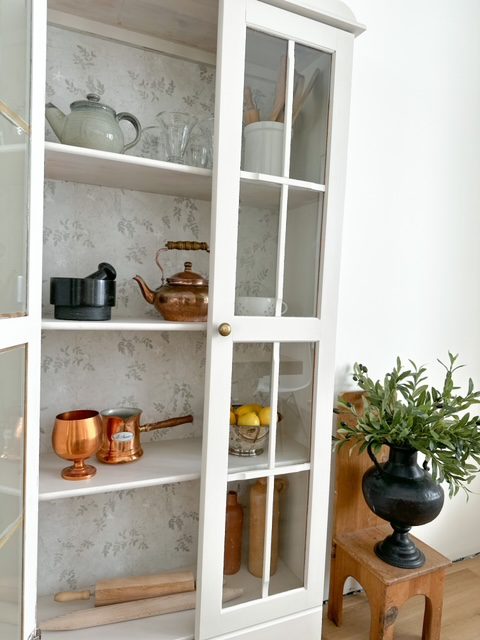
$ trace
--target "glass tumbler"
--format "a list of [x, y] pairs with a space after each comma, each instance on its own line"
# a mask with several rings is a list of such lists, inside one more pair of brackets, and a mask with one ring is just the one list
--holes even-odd
[[156, 117], [158, 121], [164, 128], [166, 134], [167, 152], [167, 161], [180, 164], [184, 164], [184, 156], [191, 132], [197, 122], [197, 118], [188, 114], [179, 112], [160, 112]]
[[209, 147], [202, 134], [195, 134], [191, 135], [188, 147], [188, 158], [191, 166], [206, 168], [209, 160]]
[[214, 122], [214, 117], [212, 116], [203, 120], [198, 123], [198, 127], [204, 137], [204, 141], [207, 149], [207, 161], [205, 167], [212, 168], [213, 164], [213, 144]]

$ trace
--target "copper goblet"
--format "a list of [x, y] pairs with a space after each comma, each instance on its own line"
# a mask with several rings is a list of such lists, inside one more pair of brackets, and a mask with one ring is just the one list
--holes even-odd
[[85, 464], [85, 460], [97, 452], [101, 443], [102, 421], [98, 412], [93, 410], [77, 410], [62, 413], [56, 416], [52, 437], [52, 445], [56, 454], [63, 459], [73, 461], [73, 465], [63, 469], [61, 474], [64, 479], [71, 480], [81, 480], [88, 479], [94, 476], [97, 469], [91, 465]]

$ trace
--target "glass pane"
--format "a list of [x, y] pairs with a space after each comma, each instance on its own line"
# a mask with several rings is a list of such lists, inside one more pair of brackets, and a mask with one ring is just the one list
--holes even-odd
[[278, 405], [279, 419], [277, 428], [276, 451], [275, 462], [276, 466], [306, 462], [310, 462], [310, 449], [312, 425], [313, 377], [314, 345], [310, 343], [281, 343], [280, 348], [280, 358], [278, 392]]
[[267, 458], [270, 417], [269, 409], [270, 405], [270, 384], [272, 365], [273, 344], [267, 343], [254, 343], [250, 344], [236, 343], [233, 352], [231, 406], [229, 448], [229, 471], [238, 470], [248, 460], [254, 459], [256, 467], [260, 463], [265, 463]]
[[28, 3], [15, 0], [6, 0], [0, 3], [0, 200], [1, 215], [0, 220], [0, 315], [23, 314], [26, 309], [26, 245], [27, 211], [28, 140], [28, 132], [29, 96], [30, 71], [29, 66], [30, 55], [29, 48], [29, 18]]
[[323, 193], [301, 189], [290, 188], [289, 193], [285, 248], [283, 300], [286, 304], [286, 315], [297, 317], [313, 317], [317, 315], [317, 297], [321, 250]]
[[287, 474], [276, 478], [273, 525], [272, 530], [272, 564], [271, 575], [268, 593], [271, 595], [304, 586], [304, 579], [306, 552], [306, 539], [308, 508], [309, 482], [309, 472]]
[[[262, 580], [250, 573], [249, 568], [249, 548], [250, 542], [249, 529], [251, 517], [250, 502], [250, 490], [253, 483], [249, 481], [229, 482], [226, 503], [225, 537], [224, 558], [224, 572], [225, 586], [244, 589], [241, 597], [224, 604], [225, 608], [239, 604], [243, 602], [255, 600], [262, 597]], [[257, 514], [265, 514], [265, 503], [257, 506]]]
[[[244, 592], [241, 597], [224, 604], [225, 608], [303, 586], [304, 582], [309, 472], [302, 472], [273, 477], [262, 477], [252, 480], [229, 483], [226, 504], [224, 562], [225, 586], [243, 588]], [[267, 529], [272, 531], [267, 540], [270, 553], [270, 574], [265, 580], [264, 571], [264, 559]], [[268, 517], [268, 482], [273, 486], [270, 505], [271, 529], [267, 527]]]
[[325, 183], [325, 165], [328, 125], [328, 119], [330, 92], [331, 64], [331, 54], [326, 53], [303, 45], [295, 44], [295, 61], [294, 92], [292, 112], [292, 131], [290, 177], [317, 183]]
[[240, 190], [240, 208], [238, 222], [237, 258], [236, 281], [236, 295], [235, 314], [240, 315], [260, 316], [275, 315], [277, 260], [280, 190], [278, 186], [270, 187], [260, 183], [242, 182]]
[[4, 640], [17, 640], [21, 637], [22, 593], [23, 504], [24, 407], [25, 347], [22, 346], [0, 352], [0, 405], [1, 409], [0, 430], [0, 637]]
[[274, 175], [283, 175], [283, 153], [284, 131], [283, 117], [285, 101], [285, 88], [287, 48], [288, 41], [247, 28], [244, 91], [244, 131], [242, 168], [246, 171]]

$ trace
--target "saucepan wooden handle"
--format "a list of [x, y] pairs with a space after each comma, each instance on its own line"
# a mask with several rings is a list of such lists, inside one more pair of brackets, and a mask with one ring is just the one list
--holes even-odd
[[148, 423], [140, 426], [140, 432], [148, 432], [156, 429], [173, 427], [179, 425], [193, 422], [193, 416], [191, 415], [184, 416], [173, 418], [162, 421], [152, 423]]

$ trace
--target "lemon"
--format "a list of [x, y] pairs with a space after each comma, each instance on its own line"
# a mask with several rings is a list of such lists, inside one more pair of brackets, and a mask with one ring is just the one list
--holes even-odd
[[238, 416], [237, 421], [238, 426], [260, 426], [260, 420], [258, 416], [254, 411], [251, 411]]
[[243, 405], [235, 410], [238, 417], [252, 412], [254, 413], [258, 413], [262, 410], [262, 406], [258, 404], [246, 404], [248, 405]]
[[230, 411], [230, 425], [235, 425], [236, 423], [236, 417], [234, 412], [232, 411]]
[[263, 426], [267, 426], [271, 424], [272, 412], [271, 407], [265, 407], [260, 410], [259, 415], [260, 424]]

